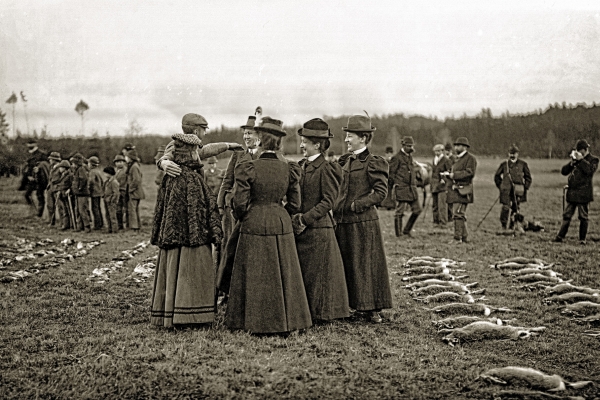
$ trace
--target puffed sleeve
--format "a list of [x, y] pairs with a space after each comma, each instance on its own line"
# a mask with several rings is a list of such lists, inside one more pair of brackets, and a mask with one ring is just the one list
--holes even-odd
[[368, 162], [367, 171], [369, 184], [372, 189], [369, 194], [355, 200], [354, 201], [355, 212], [360, 213], [365, 211], [369, 208], [382, 202], [386, 198], [388, 190], [388, 162], [382, 157], [373, 155]]
[[299, 184], [301, 172], [301, 167], [297, 163], [293, 162], [288, 162], [289, 170], [289, 184], [288, 189], [286, 195], [287, 202], [285, 208], [290, 215], [300, 212], [301, 206], [301, 189]]
[[247, 162], [245, 163], [241, 163], [236, 166], [234, 172], [235, 178], [235, 182], [233, 190], [233, 196], [232, 200], [234, 217], [238, 220], [241, 220], [246, 213], [247, 213], [250, 201], [251, 187], [255, 179], [255, 170], [253, 162]]
[[320, 169], [320, 174], [321, 192], [322, 198], [315, 206], [302, 215], [303, 222], [309, 227], [328, 213], [333, 208], [336, 197], [337, 199], [342, 178], [342, 170], [340, 165], [336, 163], [331, 163], [325, 162]]

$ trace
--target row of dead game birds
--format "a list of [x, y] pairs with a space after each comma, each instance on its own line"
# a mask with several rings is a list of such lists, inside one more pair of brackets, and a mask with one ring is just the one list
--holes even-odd
[[[478, 282], [466, 283], [461, 281], [469, 275], [456, 275], [465, 273], [465, 269], [460, 269], [465, 263], [446, 258], [423, 257], [412, 257], [404, 264], [405, 270], [401, 273], [414, 300], [427, 304], [434, 303], [446, 303], [435, 307], [425, 309], [447, 318], [433, 321], [439, 333], [446, 335], [441, 339], [452, 346], [458, 343], [483, 340], [514, 340], [525, 339], [541, 334], [547, 327], [536, 327], [530, 328], [509, 325], [514, 321], [489, 316], [493, 313], [511, 313], [509, 308], [491, 306], [479, 302], [485, 300], [485, 288], [478, 289]], [[492, 267], [511, 277], [517, 282], [526, 283], [522, 288], [543, 290], [545, 303], [566, 303], [563, 312], [579, 317], [578, 322], [595, 323], [600, 321], [599, 290], [586, 287], [579, 287], [563, 281], [560, 274], [551, 270], [552, 264], [548, 264], [541, 260], [522, 257], [514, 257], [495, 263]], [[559, 375], [549, 375], [531, 368], [511, 367], [496, 368], [481, 374], [479, 378], [489, 382], [504, 384], [513, 384], [539, 390], [550, 391], [564, 390], [568, 387], [581, 388], [593, 382], [587, 381], [571, 383], [564, 381]], [[598, 337], [600, 332], [586, 330], [586, 334]], [[544, 397], [551, 396], [543, 393]]]
[[[8, 283], [28, 277], [37, 274], [42, 270], [55, 267], [68, 262], [73, 262], [76, 258], [85, 256], [90, 250], [99, 245], [106, 243], [102, 240], [98, 241], [77, 241], [67, 238], [57, 243], [48, 238], [40, 241], [33, 241], [22, 238], [12, 241], [3, 240], [0, 244], [2, 258], [0, 260], [0, 282], [4, 283]], [[7, 267], [13, 267], [30, 260], [37, 260], [34, 264], [26, 268], [15, 270], [7, 270]]]
[[[149, 245], [150, 241], [142, 241], [132, 248], [122, 251], [110, 261], [101, 265], [93, 270], [90, 276], [85, 280], [92, 282], [102, 284], [110, 281], [110, 275], [122, 269], [127, 261], [139, 253], [143, 252]], [[141, 283], [152, 277], [153, 275], [156, 264], [157, 255], [154, 255], [145, 259], [142, 263], [138, 263], [130, 275], [129, 275], [124, 279], [131, 279], [137, 283]]]

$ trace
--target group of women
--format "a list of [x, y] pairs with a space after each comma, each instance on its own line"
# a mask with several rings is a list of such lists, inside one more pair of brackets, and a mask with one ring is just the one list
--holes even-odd
[[[349, 151], [334, 164], [324, 159], [332, 135], [326, 122], [318, 118], [306, 122], [298, 132], [305, 158], [298, 163], [285, 160], [278, 151], [286, 133], [280, 120], [264, 116], [256, 126], [243, 125], [246, 150], [233, 143], [201, 144], [207, 125], [203, 117], [188, 113], [183, 120], [183, 134], [176, 134], [157, 165], [167, 173], [159, 191], [151, 242], [160, 248], [155, 276], [152, 304], [152, 324], [169, 327], [175, 325], [213, 322], [216, 309], [216, 286], [228, 294], [225, 322], [226, 327], [257, 333], [278, 333], [308, 328], [315, 322], [349, 317], [351, 308], [376, 324], [382, 321], [380, 310], [393, 307], [382, 237], [375, 205], [380, 203], [387, 195], [388, 165], [384, 159], [370, 153], [367, 147], [375, 131], [368, 116], [357, 115], [349, 117], [345, 140]], [[212, 244], [220, 243], [223, 232], [220, 223], [219, 206], [201, 178], [201, 159], [229, 150], [245, 150], [233, 154], [228, 170], [233, 170], [232, 190], [224, 205], [224, 213], [231, 211], [235, 226], [230, 230], [215, 285], [216, 271], [210, 251]]]

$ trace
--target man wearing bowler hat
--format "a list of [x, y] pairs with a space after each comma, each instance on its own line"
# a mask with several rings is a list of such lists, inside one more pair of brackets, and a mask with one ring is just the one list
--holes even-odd
[[515, 231], [522, 230], [522, 221], [519, 215], [519, 207], [522, 202], [526, 202], [527, 198], [527, 194], [532, 182], [532, 177], [527, 163], [519, 158], [519, 148], [514, 144], [510, 146], [508, 154], [509, 158], [500, 164], [494, 176], [494, 181], [496, 186], [500, 192], [499, 198], [502, 205], [500, 220], [503, 230], [515, 228]]
[[563, 241], [568, 231], [572, 217], [577, 209], [580, 223], [579, 228], [579, 236], [580, 244], [585, 245], [588, 228], [588, 218], [589, 204], [593, 199], [593, 176], [598, 168], [599, 162], [599, 158], [591, 154], [589, 148], [590, 146], [586, 140], [582, 139], [576, 143], [576, 148], [570, 154], [571, 159], [569, 163], [562, 167], [561, 172], [562, 176], [568, 176], [568, 184], [566, 194], [566, 205], [563, 211], [563, 221], [559, 232], [553, 241], [559, 243]]
[[[395, 227], [395, 235], [398, 237], [402, 235], [410, 236], [412, 228], [418, 217], [422, 211], [418, 196], [417, 189], [415, 165], [413, 161], [412, 154], [414, 151], [414, 140], [411, 136], [407, 136], [402, 139], [402, 148], [397, 154], [393, 156], [390, 162], [390, 170], [389, 177], [392, 190], [392, 195], [395, 196], [396, 206], [394, 223]], [[411, 214], [404, 228], [402, 228], [403, 215], [410, 206]]]
[[452, 167], [451, 171], [443, 173], [444, 178], [452, 180], [452, 185], [447, 194], [447, 202], [452, 205], [453, 210], [454, 230], [454, 239], [456, 243], [464, 243], [468, 242], [468, 235], [466, 213], [467, 205], [473, 202], [473, 179], [476, 171], [477, 163], [476, 158], [468, 152], [470, 146], [467, 137], [459, 137], [454, 143], [454, 148], [456, 155], [456, 160]]

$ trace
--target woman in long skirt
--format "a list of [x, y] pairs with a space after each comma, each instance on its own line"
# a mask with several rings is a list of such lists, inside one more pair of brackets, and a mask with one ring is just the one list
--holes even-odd
[[296, 244], [305, 287], [313, 321], [349, 317], [348, 295], [342, 259], [335, 235], [331, 211], [338, 194], [343, 172], [339, 164], [326, 161], [324, 155], [330, 145], [329, 138], [333, 137], [326, 122], [318, 118], [305, 123], [298, 133], [301, 137], [300, 147], [306, 158], [300, 162], [302, 173], [300, 181], [302, 199], [301, 214], [294, 215], [293, 220], [294, 230], [296, 234]]
[[376, 206], [387, 196], [388, 163], [381, 157], [370, 154], [367, 145], [372, 138], [374, 129], [368, 116], [356, 115], [349, 118], [347, 127], [342, 128], [346, 133], [345, 141], [351, 153], [345, 154], [338, 160], [343, 170], [343, 179], [339, 195], [334, 208], [334, 217], [337, 223], [336, 234], [344, 264], [350, 307], [360, 312], [368, 313], [370, 320], [375, 323], [383, 322], [379, 313], [383, 308], [392, 308], [392, 297], [386, 260]]
[[219, 243], [222, 236], [221, 224], [215, 197], [204, 181], [201, 160], [232, 148], [232, 144], [222, 143], [215, 144], [203, 148], [201, 138], [206, 130], [206, 119], [196, 114], [185, 114], [182, 123], [183, 133], [172, 135], [173, 141], [168, 145], [164, 155], [159, 161], [159, 166], [167, 172], [162, 180], [157, 199], [151, 242], [160, 248], [155, 274], [152, 301], [151, 324], [159, 326], [169, 327], [180, 324], [200, 324], [213, 322], [215, 310], [215, 267], [212, 256], [212, 244]]
[[[280, 160], [275, 152], [280, 147], [281, 139], [285, 134], [281, 121], [264, 116], [255, 130], [260, 134], [263, 152], [258, 159], [238, 164], [235, 168], [235, 183], [233, 197], [233, 211], [236, 219], [240, 221], [240, 233], [235, 254], [225, 321], [226, 326], [232, 329], [241, 329], [254, 333], [279, 333], [311, 327], [311, 318], [296, 249], [290, 214], [297, 213], [300, 207], [299, 168], [297, 164]], [[288, 202], [283, 206], [284, 196]]]

